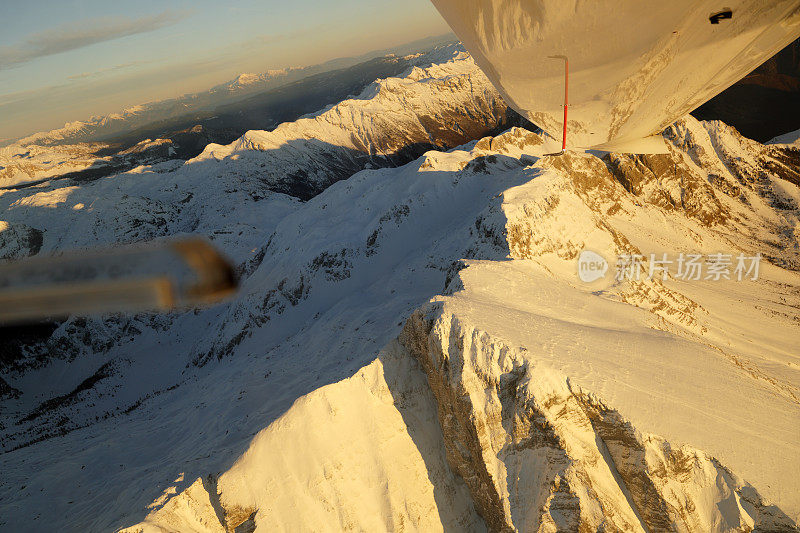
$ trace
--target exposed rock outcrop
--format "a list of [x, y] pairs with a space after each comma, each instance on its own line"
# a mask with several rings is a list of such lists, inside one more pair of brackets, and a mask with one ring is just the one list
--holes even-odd
[[467, 484], [479, 511], [492, 531], [797, 531], [794, 523], [776, 507], [765, 504], [756, 490], [707, 454], [687, 446], [675, 447], [661, 437], [639, 433], [625, 418], [591, 394], [572, 388], [569, 378], [530, 362], [536, 357], [514, 349], [435, 307], [417, 312], [408, 320], [400, 337], [401, 344], [421, 363], [436, 399], [449, 463]]

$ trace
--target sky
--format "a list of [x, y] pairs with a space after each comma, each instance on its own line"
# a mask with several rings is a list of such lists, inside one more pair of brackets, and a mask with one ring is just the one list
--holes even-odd
[[246, 72], [260, 73], [270, 69], [317, 64], [330, 59], [359, 55], [451, 31], [428, 0], [291, 0], [287, 1], [265, 0], [144, 0], [111, 2], [105, 0], [1, 0], [4, 23], [0, 38], [0, 141], [60, 127], [66, 122], [122, 111], [125, 107], [202, 91]]

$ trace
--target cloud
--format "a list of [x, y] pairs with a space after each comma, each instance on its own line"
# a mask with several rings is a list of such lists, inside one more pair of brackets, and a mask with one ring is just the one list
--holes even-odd
[[85, 72], [70, 76], [66, 79], [73, 80], [77, 80], [91, 78], [96, 78], [103, 75], [114, 72], [149, 63], [149, 61], [133, 61], [116, 65], [110, 67], [104, 68], [91, 72]]
[[0, 70], [29, 62], [37, 58], [44, 57], [131, 35], [149, 32], [174, 24], [186, 17], [187, 13], [178, 13], [171, 11], [166, 11], [159, 14], [134, 19], [122, 18], [85, 20], [76, 27], [63, 27], [32, 35], [25, 41], [13, 46], [0, 47]]

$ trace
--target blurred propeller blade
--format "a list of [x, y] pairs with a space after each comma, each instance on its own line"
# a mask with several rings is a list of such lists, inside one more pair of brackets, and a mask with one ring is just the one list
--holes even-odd
[[234, 293], [237, 287], [237, 280], [231, 264], [206, 240], [201, 238], [188, 238], [176, 240], [102, 249], [69, 252], [62, 255], [38, 256], [0, 264], [0, 323], [14, 323], [35, 321], [72, 315], [91, 315], [105, 313], [152, 311], [167, 311], [217, 302]]

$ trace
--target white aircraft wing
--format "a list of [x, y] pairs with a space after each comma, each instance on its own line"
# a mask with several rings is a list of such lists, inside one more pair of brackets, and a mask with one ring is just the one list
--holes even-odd
[[650, 137], [730, 86], [800, 36], [800, 0], [673, 0], [669, 1], [623, 0], [431, 0], [476, 61], [511, 106], [556, 139], [562, 139], [565, 73], [564, 61], [556, 56], [567, 56], [569, 64], [568, 146], [627, 152], [657, 151], [659, 142]]

